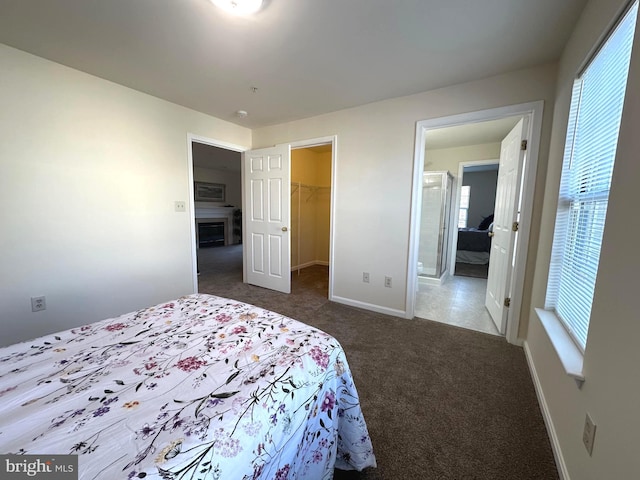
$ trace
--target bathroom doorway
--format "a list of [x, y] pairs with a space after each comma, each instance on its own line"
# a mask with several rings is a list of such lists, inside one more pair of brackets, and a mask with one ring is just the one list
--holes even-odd
[[[500, 157], [502, 140], [511, 127], [523, 118], [528, 119], [528, 126], [524, 126], [531, 147], [526, 153], [518, 186], [521, 193], [518, 198], [518, 219], [522, 227], [517, 236], [521, 248], [514, 253], [512, 269], [513, 274], [507, 286], [512, 297], [511, 308], [505, 310], [507, 315], [512, 314], [510, 322], [506, 322], [506, 338], [512, 343], [517, 343], [519, 310], [521, 306], [522, 287], [527, 250], [525, 245], [528, 241], [528, 224], [530, 216], [540, 131], [541, 112], [542, 104], [535, 103], [464, 114], [430, 121], [418, 121], [416, 136], [416, 170], [414, 176], [414, 188], [415, 198], [412, 209], [412, 232], [411, 258], [416, 259], [415, 264], [409, 266], [408, 312], [419, 318], [424, 318], [497, 334], [485, 307], [486, 280], [481, 278], [457, 276], [452, 275], [455, 270], [458, 231], [461, 214], [461, 175], [459, 171], [460, 163], [475, 161], [494, 161]], [[454, 176], [454, 188], [455, 192], [449, 226], [451, 251], [448, 272], [437, 285], [420, 282], [418, 272], [418, 255], [423, 229], [421, 212], [423, 177], [425, 171], [450, 171]], [[470, 325], [468, 319], [479, 319], [484, 326]], [[487, 133], [495, 129], [493, 137]], [[430, 227], [441, 228], [431, 222]], [[485, 212], [484, 218], [491, 212]]]

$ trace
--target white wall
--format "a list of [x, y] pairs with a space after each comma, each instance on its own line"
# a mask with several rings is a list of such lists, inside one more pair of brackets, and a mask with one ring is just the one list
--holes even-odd
[[[373, 306], [389, 313], [404, 315], [405, 307], [415, 129], [417, 121], [421, 120], [539, 100], [545, 100], [545, 110], [539, 171], [542, 175], [538, 184], [533, 221], [539, 220], [548, 144], [552, 106], [555, 89], [556, 65], [551, 64], [410, 96], [387, 100], [308, 119], [259, 129], [253, 131], [254, 148], [338, 134], [337, 155], [334, 232], [334, 296], [369, 306]], [[393, 277], [393, 288], [384, 288], [384, 275]], [[371, 283], [362, 282], [362, 271], [370, 272]], [[522, 305], [528, 312], [529, 304], [526, 297]], [[528, 282], [532, 279], [526, 277], [524, 291], [528, 292]], [[533, 253], [537, 244], [534, 227]]]
[[[189, 201], [189, 182], [187, 160], [187, 132], [250, 147], [252, 131], [158, 99], [0, 44], [0, 255], [0, 324], [2, 328], [1, 344], [5, 345], [137, 309], [192, 292], [192, 269], [189, 213], [175, 213], [174, 200]], [[47, 310], [31, 313], [30, 296], [46, 295]]]
[[425, 152], [425, 170], [432, 171], [439, 171], [448, 170], [452, 175], [457, 176], [460, 162], [467, 162], [499, 159], [501, 146], [500, 142], [491, 143], [456, 147], [437, 149], [427, 149]]
[[[640, 327], [638, 308], [638, 273], [640, 269], [640, 256], [637, 252], [637, 240], [640, 229], [635, 202], [629, 200], [637, 197], [640, 166], [638, 162], [640, 111], [640, 30], [637, 26], [618, 145], [590, 326], [584, 360], [585, 382], [581, 390], [565, 373], [535, 313], [531, 312], [526, 346], [540, 383], [541, 394], [548, 409], [557, 447], [567, 479], [578, 480], [623, 479], [640, 478], [640, 416], [637, 409], [640, 404], [640, 385], [638, 378]], [[532, 297], [532, 307], [543, 307], [547, 280], [564, 144], [573, 77], [623, 5], [623, 0], [593, 0], [587, 6], [565, 50], [560, 64], [544, 206]], [[593, 455], [589, 456], [581, 443], [585, 412], [590, 413], [597, 426]]]

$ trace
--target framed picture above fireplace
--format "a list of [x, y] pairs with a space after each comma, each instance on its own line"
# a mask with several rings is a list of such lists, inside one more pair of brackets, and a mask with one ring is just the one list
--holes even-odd
[[200, 182], [196, 181], [194, 183], [195, 201], [221, 202], [225, 202], [225, 184], [212, 183], [204, 182]]

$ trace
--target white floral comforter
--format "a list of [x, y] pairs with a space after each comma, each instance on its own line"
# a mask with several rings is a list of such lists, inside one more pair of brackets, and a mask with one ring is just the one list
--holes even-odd
[[297, 321], [238, 301], [198, 294], [133, 313], [0, 349], [0, 453], [79, 454], [80, 479], [121, 479], [144, 478], [183, 479], [331, 479], [334, 467], [359, 470], [375, 465], [375, 458], [352, 378], [342, 348], [333, 337]]

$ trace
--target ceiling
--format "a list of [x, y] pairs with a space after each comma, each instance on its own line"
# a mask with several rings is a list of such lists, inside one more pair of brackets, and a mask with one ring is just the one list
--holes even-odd
[[[267, 0], [264, 8], [251, 18], [231, 17], [205, 0], [0, 0], [0, 42], [94, 75], [249, 128], [253, 128], [300, 119], [397, 96], [403, 96], [556, 60], [587, 0]], [[245, 119], [234, 115], [239, 109], [249, 112]]]
[[426, 132], [425, 150], [432, 150], [484, 144], [501, 142], [522, 117], [517, 115], [516, 117], [509, 117], [496, 120], [486, 121], [430, 130]]

